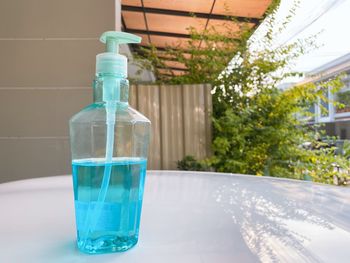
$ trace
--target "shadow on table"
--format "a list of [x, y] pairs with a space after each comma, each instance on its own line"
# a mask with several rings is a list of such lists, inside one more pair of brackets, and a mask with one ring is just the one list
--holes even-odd
[[[349, 234], [336, 226], [329, 215], [342, 210], [338, 208], [343, 205], [338, 201], [347, 199], [339, 198], [336, 204], [337, 195], [337, 191], [332, 192], [332, 188], [330, 188], [329, 198], [318, 194], [318, 189], [320, 186], [302, 183], [292, 183], [280, 181], [272, 181], [268, 182], [264, 179], [252, 181], [248, 179], [245, 181], [238, 180], [233, 183], [219, 186], [213, 195], [216, 200], [239, 227], [243, 238], [250, 250], [255, 254], [264, 262], [282, 262], [286, 260], [294, 262], [320, 262], [320, 255], [311, 249], [311, 241], [322, 245], [322, 241], [331, 241], [328, 239], [335, 231], [340, 239], [342, 234], [346, 241], [349, 239]], [[327, 215], [327, 211], [334, 210]]]

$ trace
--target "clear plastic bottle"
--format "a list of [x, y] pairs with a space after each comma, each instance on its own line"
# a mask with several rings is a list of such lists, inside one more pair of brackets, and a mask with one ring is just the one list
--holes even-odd
[[107, 44], [107, 52], [97, 55], [96, 76], [94, 83], [94, 102], [72, 117], [70, 121], [70, 131], [73, 179], [78, 247], [81, 251], [92, 254], [124, 251], [137, 244], [147, 162], [147, 158], [150, 130], [150, 121], [128, 105], [128, 96], [129, 84], [126, 78], [126, 58], [114, 52], [118, 50], [113, 47], [120, 43], [132, 43], [139, 42], [138, 37], [123, 32], [105, 32], [100, 39]]

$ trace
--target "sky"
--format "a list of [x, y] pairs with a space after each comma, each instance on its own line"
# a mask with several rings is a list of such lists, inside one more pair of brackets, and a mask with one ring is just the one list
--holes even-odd
[[[317, 50], [312, 51], [308, 54], [301, 57], [296, 63], [294, 69], [300, 72], [308, 72], [324, 64], [350, 52], [350, 0], [299, 0], [300, 3], [291, 22], [285, 30], [280, 34], [276, 40], [276, 44], [279, 45], [290, 42], [299, 38], [304, 38], [319, 33], [316, 40], [319, 47]], [[294, 0], [281, 0], [281, 5], [278, 11], [277, 18], [282, 20], [286, 15], [288, 11], [293, 4]], [[257, 35], [259, 31], [264, 29], [264, 23], [257, 29]]]

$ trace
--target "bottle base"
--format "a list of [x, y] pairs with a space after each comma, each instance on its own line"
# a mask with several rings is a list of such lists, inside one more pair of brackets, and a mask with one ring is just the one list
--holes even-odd
[[113, 235], [114, 236], [104, 236], [99, 238], [93, 239], [89, 239], [85, 242], [81, 240], [78, 240], [77, 245], [79, 250], [84, 253], [91, 254], [101, 254], [108, 253], [123, 252], [128, 250], [137, 244], [138, 240], [137, 236], [129, 237], [117, 237]]

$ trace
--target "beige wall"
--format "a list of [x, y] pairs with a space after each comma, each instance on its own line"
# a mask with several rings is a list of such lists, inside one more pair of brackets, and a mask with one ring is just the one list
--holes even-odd
[[92, 98], [91, 83], [94, 73], [95, 55], [103, 50], [103, 45], [99, 44], [98, 37], [103, 31], [116, 29], [114, 0], [1, 0], [0, 5], [0, 182], [36, 177], [58, 175], [70, 173], [70, 160], [68, 134], [68, 119], [85, 105], [89, 104]]

